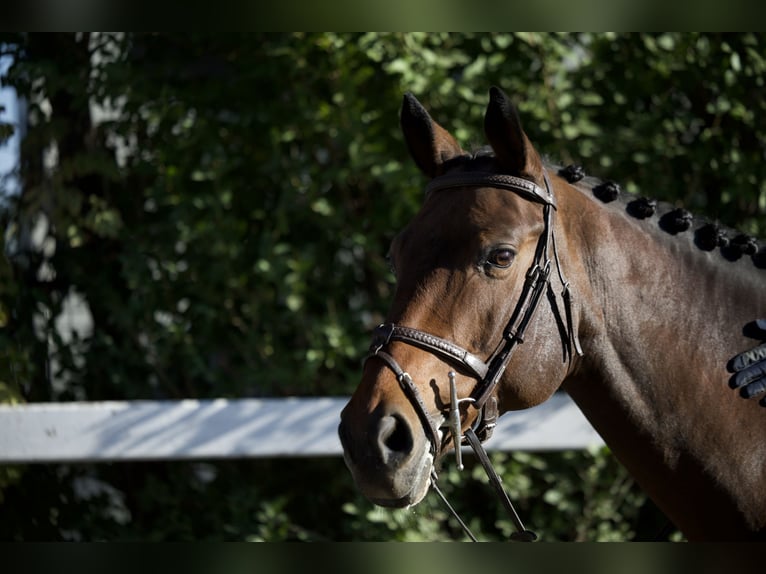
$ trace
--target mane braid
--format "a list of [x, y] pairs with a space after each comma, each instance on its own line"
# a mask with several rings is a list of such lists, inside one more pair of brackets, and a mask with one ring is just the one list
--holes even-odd
[[650, 217], [655, 214], [657, 207], [657, 200], [643, 197], [640, 197], [627, 204], [627, 212], [632, 216], [639, 219], [644, 219]]
[[[732, 262], [748, 256], [756, 268], [766, 269], [766, 245], [761, 246], [756, 238], [727, 228], [706, 218], [695, 216], [687, 210], [650, 198], [629, 196], [621, 199], [627, 214], [639, 220], [644, 220], [659, 215], [658, 225], [660, 229], [673, 236], [678, 235], [693, 229], [695, 246], [704, 251], [712, 251], [718, 247], [723, 258]], [[612, 203], [620, 197], [620, 186], [612, 181], [586, 176], [581, 166], [571, 165], [563, 168], [546, 162], [546, 167], [553, 170], [566, 179], [585, 192], [589, 192], [603, 203]], [[658, 209], [662, 209], [662, 215], [658, 213]]]
[[[612, 203], [619, 199], [623, 204], [627, 214], [639, 220], [647, 220], [658, 214], [658, 209], [663, 209], [658, 222], [660, 229], [673, 236], [679, 235], [693, 229], [695, 246], [701, 250], [709, 252], [719, 248], [724, 259], [734, 262], [748, 255], [756, 268], [766, 269], [766, 245], [761, 246], [756, 238], [727, 228], [705, 218], [696, 216], [687, 210], [655, 199], [621, 194], [621, 188], [616, 182], [587, 176], [581, 165], [571, 164], [563, 167], [544, 159], [544, 167], [556, 173], [581, 190], [588, 192], [604, 203]], [[454, 169], [466, 171], [477, 170], [489, 170], [495, 167], [495, 156], [491, 147], [485, 146], [448, 161], [444, 167], [444, 172]]]

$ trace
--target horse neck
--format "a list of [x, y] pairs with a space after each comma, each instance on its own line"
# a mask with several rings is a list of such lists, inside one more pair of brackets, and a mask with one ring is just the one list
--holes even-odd
[[[691, 537], [708, 537], [713, 529], [725, 524], [731, 533], [741, 530], [741, 515], [760, 528], [766, 528], [766, 474], [764, 436], [766, 432], [766, 411], [753, 400], [746, 401], [728, 387], [727, 359], [756, 343], [742, 336], [743, 324], [766, 314], [766, 271], [756, 269], [748, 256], [737, 262], [726, 261], [718, 251], [704, 252], [694, 245], [692, 230], [674, 236], [660, 229], [657, 216], [644, 220], [633, 219], [618, 202], [603, 205], [587, 191], [569, 187], [559, 194], [558, 226], [562, 229], [571, 283], [580, 304], [578, 329], [585, 356], [562, 385], [620, 460], [665, 513]], [[683, 495], [675, 487], [686, 483]]]

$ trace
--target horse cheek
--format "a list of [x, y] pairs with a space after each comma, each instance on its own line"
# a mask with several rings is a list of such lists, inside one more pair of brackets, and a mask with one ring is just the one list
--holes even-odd
[[516, 355], [509, 364], [499, 390], [499, 402], [501, 411], [522, 410], [536, 406], [548, 400], [560, 387], [565, 377], [568, 363], [563, 358], [560, 338], [558, 334], [541, 331], [538, 325], [550, 325], [554, 319], [536, 320], [530, 330], [528, 339], [516, 350]]

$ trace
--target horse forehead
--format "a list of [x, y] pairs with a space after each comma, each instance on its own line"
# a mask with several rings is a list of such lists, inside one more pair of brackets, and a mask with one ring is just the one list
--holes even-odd
[[520, 223], [525, 214], [524, 207], [525, 201], [514, 194], [507, 191], [490, 188], [465, 188], [434, 192], [427, 197], [415, 223], [424, 224], [439, 223], [434, 228], [448, 230], [452, 233], [460, 232], [472, 234], [478, 232], [491, 230], [499, 226], [508, 226], [509, 224]]
[[490, 230], [499, 226], [518, 225], [522, 224], [526, 213], [527, 202], [512, 192], [490, 188], [477, 189], [474, 200], [466, 211], [466, 220], [476, 228], [482, 230]]
[[509, 191], [490, 188], [465, 188], [467, 189], [447, 190], [433, 193], [427, 198], [418, 216], [412, 223], [409, 230], [411, 237], [421, 248], [427, 243], [433, 247], [450, 245], [454, 250], [464, 247], [475, 247], [506, 240], [521, 240], [525, 232], [535, 232], [541, 220], [537, 205], [524, 199]]

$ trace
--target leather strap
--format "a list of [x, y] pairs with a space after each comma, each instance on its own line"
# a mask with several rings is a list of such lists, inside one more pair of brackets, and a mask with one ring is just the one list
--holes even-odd
[[433, 455], [435, 461], [437, 459], [441, 448], [441, 442], [440, 433], [433, 420], [428, 414], [428, 409], [425, 404], [410, 375], [402, 369], [396, 360], [390, 354], [379, 350], [372, 354], [368, 355], [367, 360], [375, 356], [385, 362], [394, 373], [402, 389], [407, 397], [413, 405], [424, 427], [428, 431]]
[[508, 496], [499, 477], [492, 466], [491, 462], [481, 442], [473, 430], [469, 428], [464, 434], [469, 443], [486, 472], [491, 483], [509, 514], [517, 531], [510, 536], [511, 540], [523, 542], [532, 542], [537, 539], [537, 535], [533, 532], [526, 529]]
[[449, 502], [446, 497], [438, 486], [438, 478], [434, 470], [431, 471], [431, 486], [438, 495], [460, 525], [467, 536], [474, 542], [478, 542], [478, 540], [456, 511]]
[[432, 179], [426, 186], [426, 195], [439, 190], [469, 186], [476, 187], [489, 187], [510, 190], [534, 202], [546, 204], [555, 207], [555, 201], [549, 187], [545, 190], [532, 181], [520, 177], [504, 174], [500, 174], [489, 172], [451, 172]]
[[459, 346], [444, 339], [417, 329], [390, 324], [382, 324], [377, 327], [373, 333], [373, 339], [370, 351], [386, 347], [393, 340], [398, 340], [423, 349], [464, 366], [479, 380], [483, 380], [488, 371], [488, 365], [480, 358]]

